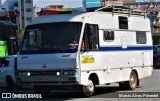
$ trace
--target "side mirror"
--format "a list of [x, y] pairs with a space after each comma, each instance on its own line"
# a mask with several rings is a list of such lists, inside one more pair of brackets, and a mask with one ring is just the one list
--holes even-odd
[[0, 58], [0, 67], [5, 67], [9, 65], [9, 59], [7, 58]]

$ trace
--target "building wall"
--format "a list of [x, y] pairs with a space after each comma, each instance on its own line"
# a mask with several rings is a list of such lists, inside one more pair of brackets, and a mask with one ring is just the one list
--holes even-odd
[[130, 4], [135, 4], [136, 2], [136, 0], [123, 0], [123, 4], [125, 5]]
[[109, 0], [105, 2], [105, 6], [113, 5], [116, 6], [122, 6], [123, 4], [123, 0]]
[[29, 1], [25, 0], [24, 5], [24, 14], [25, 18], [24, 16], [25, 23], [25, 27], [27, 25], [30, 20], [31, 22], [33, 15], [33, 0], [27, 0]]
[[82, 4], [83, 0], [33, 0], [33, 5], [37, 7], [37, 9], [43, 8], [49, 5], [63, 5], [65, 9], [66, 8], [71, 8], [82, 7], [83, 5]]
[[2, 0], [0, 0], [0, 6], [2, 4]]
[[26, 27], [29, 21], [32, 20], [33, 14], [33, 0], [19, 0], [18, 3], [20, 14], [20, 28], [25, 27]]

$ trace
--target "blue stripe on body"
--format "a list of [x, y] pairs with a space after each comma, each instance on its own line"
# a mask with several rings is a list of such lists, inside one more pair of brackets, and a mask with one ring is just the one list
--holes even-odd
[[99, 50], [102, 51], [134, 51], [132, 50], [136, 51], [137, 49], [137, 51], [144, 50], [153, 50], [153, 47], [151, 46], [139, 46], [135, 47], [137, 46], [132, 47], [130, 46], [126, 48], [118, 47], [100, 47]]

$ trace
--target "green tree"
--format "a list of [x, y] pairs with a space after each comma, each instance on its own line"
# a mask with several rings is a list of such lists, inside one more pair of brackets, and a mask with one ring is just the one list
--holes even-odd
[[17, 31], [19, 39], [19, 41], [21, 41], [23, 37], [25, 30], [25, 28], [23, 27], [17, 30]]

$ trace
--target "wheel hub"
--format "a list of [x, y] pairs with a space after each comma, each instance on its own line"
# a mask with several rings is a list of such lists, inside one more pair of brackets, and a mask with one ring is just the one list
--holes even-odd
[[132, 75], [130, 79], [130, 82], [132, 86], [135, 86], [136, 84], [136, 80], [134, 75]]
[[93, 82], [89, 80], [86, 86], [86, 90], [89, 92], [93, 92], [94, 90], [94, 86]]

